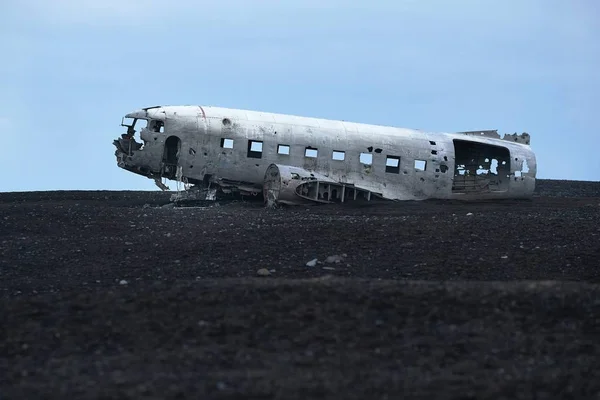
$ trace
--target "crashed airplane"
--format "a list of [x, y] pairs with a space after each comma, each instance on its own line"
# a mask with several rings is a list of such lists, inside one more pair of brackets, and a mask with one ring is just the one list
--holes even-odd
[[530, 147], [530, 134], [507, 134], [502, 137], [494, 130], [459, 132], [429, 132], [419, 130], [208, 106], [154, 106], [128, 113], [120, 124], [128, 130], [114, 141], [118, 166], [126, 170], [153, 179], [162, 190], [169, 190], [163, 181], [167, 179], [184, 183], [187, 190], [177, 193], [178, 198], [214, 199], [218, 192], [255, 196], [262, 195], [266, 205], [349, 202], [358, 199], [371, 200], [376, 198], [392, 200], [525, 198], [532, 196], [535, 187], [536, 159]]

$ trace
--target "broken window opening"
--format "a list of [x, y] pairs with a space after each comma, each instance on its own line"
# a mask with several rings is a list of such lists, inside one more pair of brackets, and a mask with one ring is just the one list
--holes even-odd
[[309, 146], [305, 148], [305, 157], [310, 158], [317, 158], [318, 154], [318, 149], [314, 148], [313, 148]]
[[263, 146], [263, 141], [248, 140], [248, 146], [247, 157], [250, 158], [262, 158]]
[[138, 132], [140, 132], [143, 130], [148, 128], [149, 126], [148, 120], [144, 119], [136, 119], [133, 127], [137, 129]]
[[436, 144], [436, 142], [434, 141], [429, 141], [430, 145], [435, 146]]
[[151, 120], [149, 124], [149, 129], [154, 132], [160, 133], [164, 133], [164, 122], [160, 120]]
[[[133, 151], [141, 150], [148, 141], [149, 138], [145, 136], [143, 131], [147, 124], [147, 120], [143, 119], [139, 119], [123, 118], [121, 125], [127, 127], [127, 132], [122, 134], [120, 138], [117, 140], [118, 146], [122, 152], [130, 156], [133, 154]], [[135, 127], [139, 127], [140, 133], [140, 137], [143, 143], [137, 142], [134, 137], [136, 132]]]
[[290, 153], [290, 147], [291, 146], [287, 145], [278, 144], [278, 151], [277, 149], [278, 154], [283, 155], [289, 155]]
[[372, 165], [372, 161], [373, 157], [372, 154], [368, 153], [360, 153], [360, 163], [364, 164], [365, 165]]
[[375, 151], [375, 153], [379, 154], [383, 151], [382, 150], [381, 148], [377, 148], [373, 151]]
[[221, 147], [224, 148], [232, 149], [233, 147], [233, 143], [234, 143], [233, 139], [223, 138], [221, 140]]
[[447, 165], [443, 164], [440, 164], [440, 170], [442, 173], [446, 173], [448, 170], [449, 169]]
[[[490, 172], [494, 174], [498, 174], [498, 161], [497, 159], [493, 159], [491, 162], [490, 167]], [[486, 160], [487, 162], [487, 159]]]
[[132, 127], [135, 125], [136, 119], [135, 119], [131, 117], [123, 117], [122, 119], [121, 126], [128, 127]]
[[415, 160], [414, 163], [414, 168], [419, 171], [425, 171], [427, 162], [423, 160]]
[[400, 161], [400, 157], [396, 156], [387, 156], [386, 161], [386, 168], [385, 172], [388, 173], [392, 173], [399, 174], [400, 168], [399, 170]]
[[437, 150], [432, 150], [431, 153], [433, 155], [437, 155]]
[[489, 169], [482, 168], [484, 167], [480, 165], [479, 166], [477, 170], [476, 169], [476, 174], [479, 175], [485, 174], [489, 172]]
[[340, 161], [344, 161], [345, 159], [345, 153], [346, 152], [342, 151], [333, 150], [332, 155], [332, 159], [335, 160]]
[[373, 147], [371, 146], [370, 146], [366, 149], [370, 152], [374, 151], [373, 150]]
[[[504, 147], [462, 140], [454, 140], [456, 162], [452, 190], [453, 192], [462, 193], [479, 193], [495, 191], [504, 191], [508, 189], [508, 181], [499, 178], [502, 176], [510, 173], [510, 153], [508, 149]], [[442, 168], [441, 172], [446, 172]]]

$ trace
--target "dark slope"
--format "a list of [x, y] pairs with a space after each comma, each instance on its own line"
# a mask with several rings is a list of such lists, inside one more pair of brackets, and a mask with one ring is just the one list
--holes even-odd
[[[468, 203], [436, 201], [267, 210], [257, 203], [231, 203], [205, 208], [167, 208], [168, 194], [156, 192], [58, 192], [0, 193], [0, 399], [19, 398], [378, 398], [595, 398], [600, 392], [600, 261], [600, 182], [539, 181], [534, 200]], [[326, 263], [327, 256], [341, 255], [341, 262]], [[272, 271], [269, 276], [256, 277], [261, 267]], [[316, 257], [320, 261], [312, 268], [305, 264]]]

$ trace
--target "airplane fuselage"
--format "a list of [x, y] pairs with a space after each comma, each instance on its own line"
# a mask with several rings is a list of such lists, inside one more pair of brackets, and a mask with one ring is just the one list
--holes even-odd
[[[116, 144], [119, 167], [153, 178], [164, 177], [196, 184], [211, 183], [248, 192], [263, 193], [265, 174], [270, 165], [299, 168], [321, 181], [356, 188], [391, 200], [411, 200], [431, 198], [514, 198], [531, 196], [535, 187], [536, 159], [529, 145], [529, 135], [506, 135], [503, 139], [494, 131], [457, 133], [431, 132], [410, 129], [253, 111], [203, 106], [167, 106], [144, 109], [125, 115], [136, 123]], [[133, 130], [146, 120], [148, 126], [140, 131], [141, 144], [133, 139]]]

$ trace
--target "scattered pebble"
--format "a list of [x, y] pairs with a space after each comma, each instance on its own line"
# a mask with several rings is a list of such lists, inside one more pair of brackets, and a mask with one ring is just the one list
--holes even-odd
[[257, 271], [257, 275], [262, 276], [267, 276], [271, 275], [271, 273], [268, 269], [264, 268], [262, 268]]
[[119, 284], [122, 285], [126, 285], [128, 284], [127, 280], [120, 280]]
[[474, 214], [470, 212], [465, 215], [469, 216], [472, 216]]
[[340, 263], [342, 260], [343, 262], [343, 257], [339, 255], [330, 255], [332, 256], [328, 256], [325, 261], [328, 263]]
[[311, 267], [312, 267], [316, 266], [318, 259], [316, 258], [306, 263], [306, 266]]

